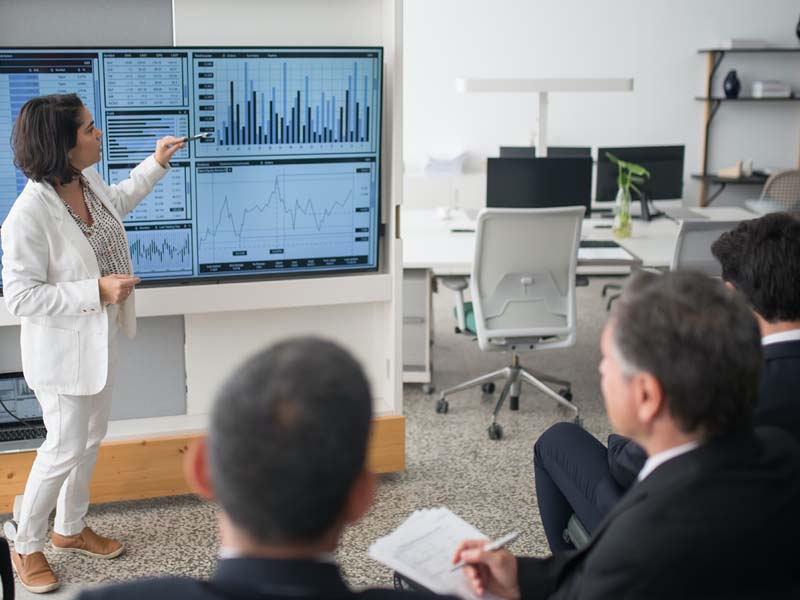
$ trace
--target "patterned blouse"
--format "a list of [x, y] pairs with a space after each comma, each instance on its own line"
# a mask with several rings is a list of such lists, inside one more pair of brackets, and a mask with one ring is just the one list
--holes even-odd
[[123, 226], [109, 211], [92, 190], [85, 178], [81, 175], [80, 183], [88, 211], [92, 219], [92, 225], [88, 225], [65, 201], [64, 203], [68, 211], [89, 242], [95, 254], [103, 277], [112, 274], [122, 274], [131, 275], [127, 254], [127, 240]]

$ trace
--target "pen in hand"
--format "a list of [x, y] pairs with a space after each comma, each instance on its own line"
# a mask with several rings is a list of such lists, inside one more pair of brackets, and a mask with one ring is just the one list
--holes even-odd
[[[503, 548], [514, 541], [520, 534], [519, 532], [512, 532], [495, 540], [482, 547], [484, 551], [494, 551]], [[451, 568], [451, 572], [463, 568], [467, 563], [462, 560]]]

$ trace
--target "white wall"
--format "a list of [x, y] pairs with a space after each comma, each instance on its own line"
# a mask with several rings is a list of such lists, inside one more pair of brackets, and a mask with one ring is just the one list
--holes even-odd
[[[527, 145], [535, 128], [537, 107], [534, 95], [460, 95], [454, 90], [457, 77], [634, 77], [633, 93], [550, 95], [549, 135], [550, 145], [686, 145], [686, 182], [684, 198], [693, 203], [698, 189], [688, 174], [700, 171], [703, 113], [703, 104], [693, 98], [703, 94], [707, 59], [696, 51], [732, 37], [759, 38], [782, 44], [798, 45], [794, 32], [800, 12], [798, 0], [406, 0], [404, 24], [404, 156], [407, 172], [419, 167], [429, 155], [450, 154], [466, 150], [481, 157], [497, 155], [499, 145]], [[752, 156], [757, 166], [794, 167], [798, 162], [800, 102], [769, 105], [723, 105], [714, 122], [710, 168], [715, 169]], [[800, 53], [773, 55], [729, 55], [722, 64], [716, 81], [721, 94], [721, 81], [729, 69], [736, 67], [743, 82], [743, 93], [749, 93], [749, 82], [756, 78], [779, 79], [791, 82], [800, 95]], [[407, 186], [405, 203], [414, 204], [414, 182]], [[482, 161], [472, 161], [472, 169], [482, 170]]]

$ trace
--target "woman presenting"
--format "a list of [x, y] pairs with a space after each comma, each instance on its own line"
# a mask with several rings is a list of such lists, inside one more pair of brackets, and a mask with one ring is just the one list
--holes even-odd
[[135, 277], [122, 219], [147, 195], [168, 170], [170, 157], [185, 144], [184, 139], [168, 136], [158, 140], [154, 154], [132, 170], [129, 179], [109, 187], [93, 167], [100, 159], [102, 132], [76, 94], [43, 96], [29, 100], [21, 109], [12, 134], [15, 163], [29, 179], [0, 229], [3, 253], [2, 279], [6, 305], [12, 314], [21, 318], [21, 347], [24, 376], [40, 402], [47, 434], [30, 471], [21, 506], [12, 559], [23, 586], [36, 594], [56, 589], [59, 584], [43, 553], [49, 513], [57, 507], [51, 543], [55, 552], [76, 552], [105, 560], [121, 555], [123, 544], [95, 533], [83, 522], [89, 505], [89, 484], [100, 444], [108, 425], [116, 350], [115, 338], [120, 328], [131, 338], [135, 333], [134, 285], [141, 280]]

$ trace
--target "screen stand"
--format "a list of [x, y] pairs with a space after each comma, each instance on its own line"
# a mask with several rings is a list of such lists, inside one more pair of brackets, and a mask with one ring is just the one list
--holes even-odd
[[656, 209], [649, 197], [641, 192], [636, 192], [641, 206], [641, 220], [650, 221], [656, 217], [662, 216], [664, 213]]

